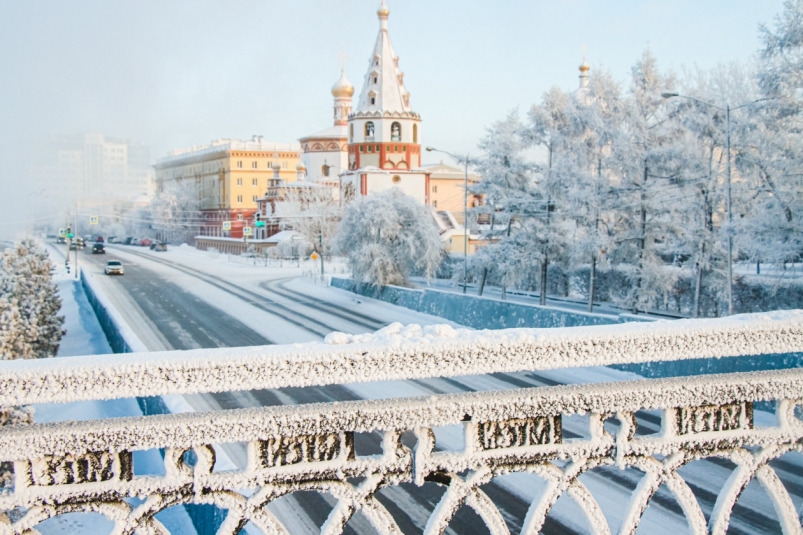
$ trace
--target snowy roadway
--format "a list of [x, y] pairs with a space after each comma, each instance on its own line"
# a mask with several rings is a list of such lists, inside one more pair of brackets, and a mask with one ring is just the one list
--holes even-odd
[[[111, 246], [107, 255], [80, 254], [82, 267], [91, 272], [148, 350], [226, 347], [321, 340], [330, 331], [354, 333], [371, 332], [391, 322], [434, 324], [448, 321], [330, 288], [320, 287], [298, 276], [315, 265], [298, 268], [257, 267], [235, 264], [185, 246], [162, 254], [136, 247]], [[605, 368], [588, 369], [359, 384], [184, 396], [192, 409], [197, 411], [280, 404], [297, 404], [339, 400], [380, 398], [478, 390], [497, 390], [554, 384], [623, 380], [634, 376]], [[406, 533], [420, 533], [444, 489], [430, 483], [420, 487], [405, 485], [383, 489], [378, 496]], [[483, 488], [500, 509], [514, 532], [518, 532], [531, 500], [541, 489], [541, 481], [534, 475], [516, 474], [498, 478]], [[591, 471], [581, 478], [597, 498], [613, 529], [619, 524], [624, 507], [641, 473], [610, 468]], [[278, 500], [271, 508], [296, 533], [315, 533], [326, 517], [334, 501], [317, 493], [301, 493]], [[772, 505], [755, 481], [742, 495], [733, 516], [731, 533], [781, 532]], [[712, 510], [717, 492], [732, 469], [725, 462], [697, 461], [682, 470], [707, 515]], [[684, 533], [688, 531], [679, 505], [664, 488], [653, 498], [641, 524], [642, 533]], [[588, 532], [582, 513], [566, 496], [557, 502], [542, 533]], [[803, 456], [793, 452], [773, 464], [799, 508], [803, 502]], [[464, 507], [453, 520], [450, 533], [487, 533], [476, 514]], [[459, 448], [462, 440], [459, 428], [436, 429], [438, 447], [446, 449]], [[105, 277], [101, 267], [109, 258], [123, 261], [127, 273], [122, 277]], [[379, 436], [365, 434], [357, 438], [357, 453], [373, 453], [379, 446]], [[657, 432], [659, 424], [658, 416], [639, 413], [639, 432]], [[566, 438], [585, 432], [581, 416], [564, 420]], [[365, 519], [358, 515], [351, 521], [347, 533], [373, 533]], [[244, 465], [245, 449], [230, 445], [225, 451], [236, 465]], [[759, 412], [758, 423], [769, 416]]]

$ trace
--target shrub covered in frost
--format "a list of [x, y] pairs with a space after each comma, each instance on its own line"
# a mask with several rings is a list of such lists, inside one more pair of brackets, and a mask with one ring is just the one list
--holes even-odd
[[336, 238], [336, 246], [347, 258], [353, 276], [360, 281], [377, 285], [407, 285], [409, 276], [414, 272], [422, 272], [427, 278], [432, 277], [443, 259], [443, 247], [436, 225], [427, 207], [397, 189], [393, 189], [358, 199], [347, 206]]

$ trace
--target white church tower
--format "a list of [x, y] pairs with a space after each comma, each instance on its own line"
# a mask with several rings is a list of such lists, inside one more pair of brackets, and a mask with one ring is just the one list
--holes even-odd
[[425, 204], [429, 201], [429, 174], [421, 166], [421, 117], [411, 109], [409, 92], [405, 87], [403, 74], [399, 68], [399, 58], [395, 55], [388, 32], [389, 10], [383, 0], [377, 13], [380, 27], [373, 53], [369, 60], [362, 91], [357, 104], [348, 121], [348, 172], [342, 175], [341, 198], [347, 201], [358, 195], [366, 195], [396, 187]]

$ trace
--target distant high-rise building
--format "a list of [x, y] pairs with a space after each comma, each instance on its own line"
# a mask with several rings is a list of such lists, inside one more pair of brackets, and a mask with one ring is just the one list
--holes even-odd
[[45, 190], [58, 193], [59, 197], [65, 201], [88, 195], [101, 196], [113, 199], [134, 201], [139, 198], [150, 196], [153, 190], [153, 171], [150, 160], [150, 150], [146, 145], [126, 139], [94, 134], [52, 136], [39, 141], [36, 145], [31, 164], [32, 181], [36, 190]]

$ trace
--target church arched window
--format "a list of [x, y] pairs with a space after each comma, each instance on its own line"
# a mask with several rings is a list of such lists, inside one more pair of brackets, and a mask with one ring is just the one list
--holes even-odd
[[413, 143], [418, 143], [418, 131], [417, 124], [414, 124], [413, 127]]
[[365, 123], [365, 135], [366, 139], [368, 139], [372, 140], [374, 135], [374, 123], [369, 121], [370, 122]]
[[401, 126], [399, 122], [393, 122], [391, 126], [391, 141], [401, 141]]

